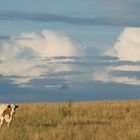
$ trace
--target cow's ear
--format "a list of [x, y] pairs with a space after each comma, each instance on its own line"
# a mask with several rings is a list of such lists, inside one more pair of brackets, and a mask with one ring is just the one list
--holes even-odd
[[19, 106], [20, 105], [15, 105], [15, 108], [18, 108]]
[[9, 108], [11, 108], [11, 105], [6, 106]]

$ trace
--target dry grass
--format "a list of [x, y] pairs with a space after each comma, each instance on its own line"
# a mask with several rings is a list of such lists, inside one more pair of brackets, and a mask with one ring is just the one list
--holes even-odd
[[72, 102], [64, 103], [56, 103], [26, 104], [22, 104], [17, 111], [16, 115], [14, 119], [9, 128], [5, 125], [0, 129], [0, 140], [140, 140], [140, 101], [102, 101], [100, 102], [96, 102], [70, 103]]

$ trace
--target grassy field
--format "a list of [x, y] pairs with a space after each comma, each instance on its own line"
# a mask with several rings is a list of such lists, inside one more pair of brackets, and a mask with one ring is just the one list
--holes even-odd
[[140, 101], [99, 101], [97, 102], [88, 102], [74, 103], [70, 102], [64, 103], [51, 103], [29, 104], [21, 104], [17, 111], [16, 115], [14, 119], [9, 128], [5, 124], [0, 130], [0, 140], [140, 140]]

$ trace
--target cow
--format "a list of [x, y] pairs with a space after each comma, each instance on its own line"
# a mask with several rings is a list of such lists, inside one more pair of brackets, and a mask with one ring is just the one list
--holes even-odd
[[16, 108], [20, 107], [19, 106], [14, 104], [0, 104], [0, 127], [3, 125], [4, 119], [6, 123], [7, 121], [7, 123], [8, 128], [11, 121], [12, 121], [13, 117], [16, 112]]

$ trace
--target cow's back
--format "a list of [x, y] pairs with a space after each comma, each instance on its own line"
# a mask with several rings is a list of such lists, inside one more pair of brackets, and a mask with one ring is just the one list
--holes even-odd
[[0, 107], [0, 117], [2, 115], [4, 110], [6, 110], [6, 109], [8, 105], [9, 104], [2, 104], [1, 102]]

